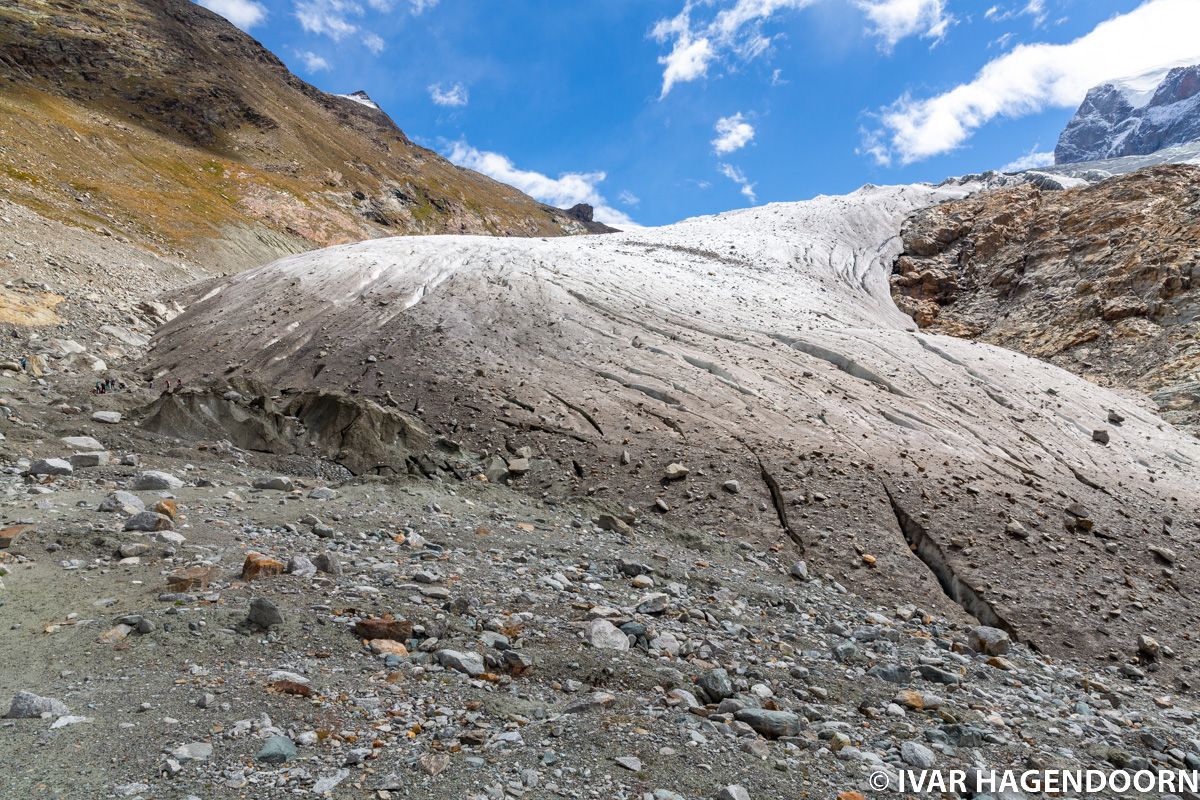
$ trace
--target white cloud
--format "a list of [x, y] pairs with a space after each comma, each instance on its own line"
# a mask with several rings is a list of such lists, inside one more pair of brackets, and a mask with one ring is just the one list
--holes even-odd
[[817, 0], [732, 0], [707, 23], [693, 28], [692, 13], [697, 7], [711, 5], [711, 0], [687, 0], [682, 10], [674, 17], [660, 19], [651, 30], [651, 36], [661, 43], [672, 42], [671, 52], [657, 60], [664, 68], [660, 99], [666, 96], [676, 84], [688, 82], [706, 76], [711, 63], [726, 52], [745, 60], [752, 60], [770, 49], [772, 38], [762, 33], [762, 23], [781, 11], [801, 9]]
[[338, 41], [358, 31], [358, 25], [350, 21], [350, 17], [361, 17], [364, 12], [362, 6], [352, 0], [298, 0], [295, 4], [295, 14], [303, 29], [309, 33], [324, 34]]
[[264, 21], [267, 15], [267, 9], [260, 3], [253, 0], [196, 0], [200, 5], [224, 17], [237, 27], [247, 31]]
[[881, 40], [880, 47], [889, 52], [900, 40], [916, 35], [939, 42], [943, 39], [950, 26], [956, 21], [953, 15], [946, 13], [944, 0], [854, 0], [854, 4], [864, 13], [873, 26], [870, 33]]
[[688, 82], [706, 75], [708, 66], [715, 54], [712, 44], [705, 38], [693, 40], [687, 33], [677, 38], [671, 53], [658, 59], [658, 63], [664, 64], [663, 81], [660, 98], [665, 97], [676, 83]]
[[479, 172], [516, 188], [540, 201], [559, 208], [568, 208], [581, 202], [594, 206], [594, 217], [597, 221], [616, 226], [636, 226], [625, 213], [612, 207], [596, 187], [607, 178], [606, 173], [601, 171], [586, 173], [561, 173], [557, 179], [534, 171], [518, 169], [508, 157], [494, 152], [481, 151], [460, 140], [451, 144], [445, 155], [453, 163]]
[[740, 149], [750, 142], [755, 137], [755, 129], [750, 123], [746, 122], [743, 114], [739, 112], [731, 116], [718, 119], [714, 127], [718, 135], [712, 142], [716, 154], [727, 154]]
[[[1117, 78], [1146, 72], [1161, 66], [1192, 58], [1200, 60], [1200, 3], [1195, 0], [1149, 0], [1137, 9], [1102, 22], [1094, 30], [1066, 44], [1022, 44], [986, 64], [973, 80], [925, 100], [904, 95], [878, 114], [884, 129], [872, 132], [877, 148], [872, 154], [879, 163], [888, 163], [894, 155], [906, 164], [960, 147], [975, 130], [997, 117], [1020, 117], [1052, 107], [1072, 107], [1079, 104], [1090, 87]], [[863, 151], [871, 151], [865, 139]]]
[[1036, 143], [1027, 153], [1000, 168], [1000, 172], [1019, 172], [1051, 165], [1054, 163], [1054, 151], [1038, 151]]
[[637, 206], [640, 202], [640, 198], [628, 190], [623, 190], [618, 194], [618, 199], [622, 204], [633, 207]]
[[[659, 44], [671, 43], [670, 52], [657, 58], [663, 69], [660, 99], [665, 98], [674, 86], [705, 77], [714, 62], [731, 56], [744, 61], [751, 61], [769, 51], [776, 36], [763, 33], [764, 24], [781, 13], [806, 8], [820, 0], [687, 0], [678, 15], [658, 20], [649, 33]], [[889, 49], [905, 37], [915, 35], [941, 40], [955, 18], [945, 11], [945, 0], [845, 0], [863, 11], [872, 23], [871, 33], [881, 38], [885, 49]], [[721, 7], [707, 22], [693, 23], [693, 13], [715, 6]], [[777, 71], [772, 75], [773, 85], [778, 85]]]
[[467, 105], [469, 100], [468, 90], [460, 83], [456, 83], [445, 89], [440, 83], [427, 86], [428, 91], [433, 102], [439, 106], [454, 107], [463, 107]]
[[[418, 15], [429, 9], [434, 7], [438, 4], [439, 0], [407, 0], [407, 6], [412, 14]], [[373, 9], [380, 12], [389, 12], [395, 7], [397, 0], [366, 0], [368, 5]]]
[[1045, 6], [1045, 0], [1028, 0], [1023, 7], [1018, 9], [1014, 8], [1004, 9], [997, 5], [990, 6], [984, 13], [984, 17], [993, 22], [1002, 22], [1020, 16], [1027, 16], [1032, 17], [1034, 26], [1039, 27], [1044, 23], [1048, 15]]
[[362, 39], [364, 46], [374, 54], [379, 55], [386, 47], [386, 41], [380, 36], [372, 31], [364, 34]]
[[297, 53], [298, 57], [302, 60], [306, 71], [310, 73], [329, 70], [331, 65], [325, 58], [311, 51], [303, 51]]
[[[358, 0], [294, 0], [295, 15], [305, 32], [328, 36], [338, 42], [349, 36], [360, 32], [363, 26], [362, 20], [367, 16], [368, 9], [380, 13], [388, 13], [394, 10], [398, 2], [403, 2], [413, 15], [418, 15], [435, 6], [440, 0], [365, 0], [366, 6]], [[376, 33], [367, 30], [362, 37], [364, 45], [376, 55], [385, 48], [384, 40]], [[243, 3], [249, 0], [203, 0], [207, 2], [228, 3]]]
[[722, 174], [740, 187], [739, 190], [751, 203], [757, 202], [757, 198], [754, 190], [756, 185], [750, 182], [743, 172], [733, 165], [726, 163], [721, 163], [719, 168]]
[[1021, 12], [1023, 15], [1032, 16], [1035, 26], [1041, 26], [1045, 21], [1047, 17], [1044, 0], [1029, 0]]

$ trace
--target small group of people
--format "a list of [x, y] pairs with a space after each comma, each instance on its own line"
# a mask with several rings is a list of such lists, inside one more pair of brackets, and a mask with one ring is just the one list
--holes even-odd
[[[183, 390], [183, 383], [181, 379], [178, 379], [174, 381], [168, 376], [162, 380], [161, 386], [165, 394]], [[159, 384], [158, 381], [151, 381], [151, 388], [157, 388]]]
[[92, 394], [99, 395], [115, 393], [119, 391], [127, 391], [127, 387], [125, 383], [113, 378], [107, 378], [101, 381], [97, 381], [93, 387]]

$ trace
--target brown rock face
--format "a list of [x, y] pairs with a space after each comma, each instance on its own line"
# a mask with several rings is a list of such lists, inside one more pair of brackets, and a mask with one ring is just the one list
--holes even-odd
[[1200, 341], [1200, 167], [1170, 164], [1117, 177], [1087, 188], [1047, 192], [1026, 184], [923, 210], [907, 221], [903, 234], [904, 253], [895, 261], [891, 289], [897, 305], [929, 332], [974, 338], [1044, 359], [1105, 386], [1137, 389], [1150, 395], [1165, 418], [1194, 431], [1200, 428]]

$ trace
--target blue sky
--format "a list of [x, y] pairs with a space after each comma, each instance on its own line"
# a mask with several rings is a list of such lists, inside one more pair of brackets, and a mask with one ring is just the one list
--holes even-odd
[[748, 205], [850, 191], [865, 183], [929, 181], [1024, 161], [1044, 164], [1059, 132], [1090, 85], [1200, 55], [1200, 0], [603, 0], [199, 0], [258, 38], [301, 76], [329, 92], [367, 91], [412, 139], [556, 205], [590, 201], [607, 220], [652, 225]]

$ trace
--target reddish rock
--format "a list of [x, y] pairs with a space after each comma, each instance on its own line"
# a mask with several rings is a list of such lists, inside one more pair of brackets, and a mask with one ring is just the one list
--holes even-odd
[[261, 577], [283, 574], [287, 565], [282, 561], [257, 552], [251, 551], [246, 555], [241, 574], [241, 579], [248, 582]]
[[32, 525], [18, 524], [0, 529], [0, 549], [6, 549], [10, 547], [20, 535], [33, 527]]
[[175, 592], [185, 592], [197, 589], [206, 589], [210, 583], [218, 578], [220, 574], [219, 568], [212, 566], [196, 566], [174, 572], [167, 577], [168, 588]]
[[361, 620], [354, 625], [352, 629], [353, 633], [360, 638], [370, 640], [390, 640], [404, 643], [412, 637], [412, 622], [408, 620], [399, 620], [388, 617]]
[[164, 499], [155, 504], [153, 511], [166, 516], [175, 521], [178, 516], [178, 507], [176, 501], [171, 499]]

